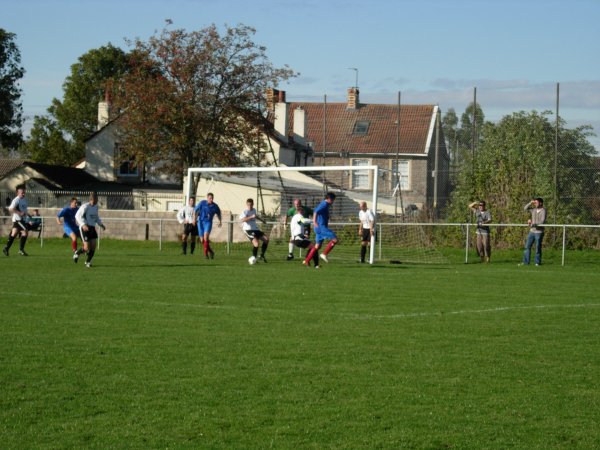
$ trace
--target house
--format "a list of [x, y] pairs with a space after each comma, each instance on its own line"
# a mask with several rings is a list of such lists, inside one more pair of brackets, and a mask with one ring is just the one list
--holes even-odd
[[112, 183], [116, 186], [120, 186], [123, 192], [131, 192], [134, 199], [139, 197], [139, 201], [134, 200], [129, 207], [135, 209], [142, 209], [154, 211], [171, 211], [178, 208], [181, 203], [181, 183], [174, 182], [169, 176], [159, 173], [155, 167], [147, 167], [137, 162], [122, 149], [119, 123], [120, 117], [110, 120], [110, 102], [108, 98], [98, 103], [98, 130], [85, 140], [85, 161], [78, 163], [84, 168], [85, 172], [103, 182]]
[[26, 186], [30, 200], [30, 206], [45, 207], [53, 207], [62, 206], [67, 203], [69, 198], [76, 192], [95, 190], [108, 187], [100, 182], [94, 177], [80, 169], [70, 167], [38, 163], [20, 159], [2, 159], [0, 163], [0, 191], [4, 204], [13, 198], [17, 186], [22, 184]]
[[[436, 105], [414, 105], [364, 104], [360, 102], [358, 88], [354, 87], [347, 90], [347, 101], [343, 103], [286, 102], [284, 91], [270, 89], [267, 94], [267, 106], [274, 129], [273, 147], [280, 163], [286, 165], [323, 165], [350, 166], [377, 165], [380, 170], [379, 191], [380, 199], [400, 195], [403, 205], [426, 209], [443, 206], [449, 190], [449, 158], [439, 120], [440, 112]], [[354, 172], [341, 179], [337, 178], [331, 182], [341, 189], [353, 191], [372, 190], [373, 182], [366, 173]]]

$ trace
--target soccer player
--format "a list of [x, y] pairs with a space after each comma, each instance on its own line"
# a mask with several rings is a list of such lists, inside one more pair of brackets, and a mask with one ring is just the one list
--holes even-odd
[[11, 202], [8, 209], [12, 216], [12, 227], [6, 244], [3, 249], [4, 256], [9, 256], [9, 250], [17, 236], [20, 235], [19, 250], [19, 254], [22, 256], [29, 256], [25, 251], [25, 245], [28, 235], [28, 227], [26, 221], [28, 214], [28, 204], [25, 198], [26, 189], [24, 185], [19, 185], [16, 189], [16, 197]]
[[77, 262], [79, 256], [77, 252], [77, 238], [79, 233], [79, 229], [75, 217], [78, 210], [78, 200], [76, 197], [72, 197], [69, 202], [69, 206], [64, 207], [57, 215], [56, 221], [60, 226], [62, 217], [63, 221], [63, 226], [64, 234], [70, 237], [71, 241], [71, 246], [74, 253], [73, 258], [74, 262]]
[[188, 200], [188, 204], [179, 210], [177, 214], [177, 220], [183, 225], [182, 242], [182, 254], [187, 255], [187, 246], [188, 236], [191, 236], [190, 253], [194, 254], [196, 243], [198, 236], [198, 230], [194, 211], [195, 197], [190, 197]]
[[96, 225], [99, 225], [104, 231], [105, 228], [98, 214], [98, 199], [96, 191], [91, 193], [89, 202], [85, 203], [80, 207], [75, 216], [77, 224], [80, 228], [81, 237], [83, 242], [83, 249], [76, 250], [77, 257], [73, 257], [74, 261], [77, 263], [78, 255], [85, 252], [87, 255], [85, 266], [89, 268], [92, 266], [91, 262], [95, 252], [98, 235], [97, 236]]
[[314, 252], [319, 250], [325, 240], [329, 240], [328, 245], [320, 256], [323, 261], [328, 262], [328, 258], [327, 256], [333, 248], [338, 243], [338, 239], [336, 235], [328, 226], [331, 206], [334, 202], [336, 197], [333, 192], [328, 192], [325, 197], [325, 198], [315, 209], [313, 215], [313, 221], [316, 238], [316, 243], [305, 259], [305, 263], [307, 264], [313, 256]]
[[214, 258], [214, 252], [210, 246], [210, 234], [212, 230], [212, 226], [214, 217], [216, 215], [218, 219], [218, 227], [222, 227], [221, 211], [218, 205], [214, 201], [214, 197], [213, 193], [208, 193], [206, 199], [197, 204], [194, 210], [197, 220], [198, 234], [202, 241], [205, 258]]
[[375, 216], [372, 210], [367, 208], [366, 202], [362, 201], [360, 204], [359, 214], [358, 214], [360, 223], [358, 233], [361, 240], [360, 263], [365, 263], [365, 260], [367, 248], [370, 245], [371, 239], [374, 235], [375, 231], [374, 227], [375, 221]]
[[269, 240], [265, 234], [261, 231], [256, 223], [257, 218], [258, 218], [256, 209], [254, 207], [254, 203], [252, 198], [248, 198], [246, 202], [246, 209], [243, 210], [239, 217], [242, 223], [242, 227], [245, 234], [251, 242], [253, 246], [252, 253], [256, 259], [258, 252], [259, 241], [262, 241], [260, 259], [266, 263], [265, 253], [267, 249]]
[[[308, 248], [308, 253], [313, 249], [314, 245], [310, 240], [310, 229], [311, 219], [305, 217], [304, 209], [302, 205], [298, 205], [296, 209], [296, 214], [293, 215], [290, 221], [290, 230], [293, 242], [295, 246], [304, 249]], [[314, 251], [312, 259], [314, 263], [315, 269], [319, 269], [319, 259], [318, 252]], [[310, 266], [310, 260], [307, 262], [303, 260], [303, 264]]]
[[[284, 226], [287, 226], [288, 221], [296, 214], [299, 208], [302, 208], [303, 210], [304, 217], [309, 219], [312, 215], [313, 212], [312, 209], [306, 206], [302, 205], [301, 200], [297, 198], [298, 199], [294, 199], [292, 207], [288, 209], [286, 216], [284, 218]], [[295, 244], [293, 235], [291, 235], [288, 245], [288, 253], [287, 260], [293, 260], [294, 257], [293, 252], [294, 246]], [[308, 234], [310, 234], [310, 225], [306, 224], [305, 227], [308, 230]]]

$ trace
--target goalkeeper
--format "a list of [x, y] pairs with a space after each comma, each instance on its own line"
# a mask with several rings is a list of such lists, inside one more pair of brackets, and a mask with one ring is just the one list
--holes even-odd
[[312, 252], [314, 245], [310, 240], [310, 224], [312, 223], [311, 219], [305, 217], [304, 209], [302, 205], [298, 205], [296, 208], [296, 214], [291, 218], [290, 225], [291, 239], [296, 247], [308, 249], [307, 258], [302, 263], [309, 268], [311, 259], [308, 256], [312, 254], [312, 260], [316, 269], [319, 269], [319, 258], [318, 251]]

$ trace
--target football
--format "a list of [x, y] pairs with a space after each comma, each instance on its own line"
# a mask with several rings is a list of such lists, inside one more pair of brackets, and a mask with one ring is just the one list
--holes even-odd
[[248, 260], [248, 261], [250, 265], [255, 265], [257, 261], [257, 258], [253, 256], [251, 256]]

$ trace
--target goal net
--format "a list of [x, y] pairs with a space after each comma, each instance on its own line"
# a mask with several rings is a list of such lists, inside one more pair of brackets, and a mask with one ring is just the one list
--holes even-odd
[[[205, 198], [208, 193], [212, 193], [223, 214], [223, 228], [212, 227], [211, 240], [220, 253], [247, 258], [251, 250], [238, 217], [245, 207], [246, 199], [252, 198], [257, 212], [264, 222], [259, 224], [261, 229], [269, 238], [269, 249], [267, 255], [269, 260], [285, 260], [289, 251], [290, 230], [288, 212], [297, 198], [310, 213], [322, 201], [327, 192], [332, 192], [337, 196], [331, 208], [329, 227], [338, 235], [339, 243], [329, 255], [330, 261], [351, 262], [356, 263], [360, 257], [360, 244], [358, 215], [360, 203], [364, 201], [369, 209], [376, 212], [376, 237], [372, 238], [367, 254], [367, 259], [371, 264], [378, 261], [389, 262], [439, 262], [437, 255], [423, 230], [385, 224], [383, 218], [389, 214], [385, 201], [381, 202], [378, 193], [380, 178], [378, 166], [367, 166], [237, 167], [215, 168], [188, 168], [185, 197], [195, 196], [197, 202]], [[295, 258], [303, 257], [303, 249], [293, 248]], [[310, 236], [314, 243], [314, 232]]]

